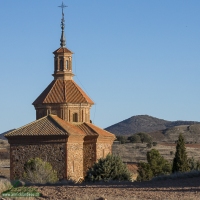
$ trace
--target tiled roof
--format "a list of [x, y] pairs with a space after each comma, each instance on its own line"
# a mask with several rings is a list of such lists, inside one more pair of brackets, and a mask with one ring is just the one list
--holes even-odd
[[46, 103], [87, 103], [94, 104], [94, 103], [80, 87], [72, 80], [65, 80], [55, 79], [57, 80], [53, 80], [49, 85], [40, 95], [33, 103], [33, 105], [37, 104]]
[[42, 118], [32, 122], [15, 130], [5, 134], [5, 137], [20, 136], [34, 136], [55, 135], [64, 135], [68, 136], [73, 135], [77, 135], [81, 136], [88, 135], [93, 135], [107, 137], [111, 137], [115, 138], [115, 135], [100, 128], [90, 123], [70, 123], [63, 120], [56, 115], [51, 114]]
[[81, 123], [79, 124], [75, 124], [75, 126], [79, 128], [81, 130], [87, 135], [98, 135], [95, 131], [88, 126], [87, 125], [86, 123]]
[[107, 137], [111, 137], [115, 138], [115, 135], [98, 127], [91, 123], [87, 123], [85, 122], [81, 124], [77, 124], [76, 126], [82, 130], [87, 135], [97, 135]]
[[73, 54], [73, 52], [66, 48], [61, 47], [59, 48], [53, 52], [54, 54], [57, 53], [69, 53]]
[[5, 137], [20, 136], [35, 136], [54, 135], [85, 135], [84, 132], [83, 132], [75, 126], [67, 122], [66, 122], [55, 115], [49, 115], [37, 120], [32, 122], [9, 133], [5, 135]]

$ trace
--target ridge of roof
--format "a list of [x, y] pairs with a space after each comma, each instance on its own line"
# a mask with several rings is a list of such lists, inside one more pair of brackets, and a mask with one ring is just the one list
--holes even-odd
[[82, 94], [83, 98], [87, 98], [91, 103], [91, 104], [95, 104], [94, 103], [91, 99], [83, 90], [75, 81], [71, 80], [72, 82], [78, 89], [81, 93], [81, 96]]
[[91, 123], [85, 122], [83, 123], [85, 124], [98, 134], [102, 136], [112, 137], [116, 138], [117, 137], [113, 134], [103, 129], [102, 129], [99, 127]]
[[[70, 123], [63, 120], [56, 115], [51, 114], [47, 116], [51, 117], [59, 126], [60, 126], [70, 135], [78, 135], [82, 134], [80, 135], [85, 135], [85, 133], [81, 130], [79, 129], [74, 125]], [[74, 132], [71, 132], [72, 131]]]
[[40, 103], [42, 102], [40, 101], [45, 101], [43, 100], [47, 97], [45, 96], [48, 95], [48, 94], [51, 90], [55, 82], [55, 80], [51, 81], [51, 82], [44, 90], [35, 100], [32, 104], [33, 105]]

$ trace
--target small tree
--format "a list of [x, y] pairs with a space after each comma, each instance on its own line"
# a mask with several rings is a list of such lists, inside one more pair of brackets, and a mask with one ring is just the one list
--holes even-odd
[[151, 148], [152, 147], [152, 143], [147, 143], [146, 147], [147, 145], [147, 148]]
[[146, 133], [138, 133], [138, 134], [140, 137], [142, 143], [145, 143], [143, 142], [148, 143], [152, 143], [152, 139], [150, 135]]
[[150, 135], [146, 133], [137, 133], [133, 135], [128, 138], [132, 143], [140, 143], [138, 142], [147, 143], [152, 143], [152, 139]]
[[135, 134], [133, 135], [128, 138], [130, 141], [130, 142], [135, 143], [141, 143], [141, 140], [139, 135]]
[[120, 141], [121, 144], [124, 144], [127, 140], [128, 139], [124, 136], [116, 136], [117, 140]]
[[190, 158], [188, 160], [189, 169], [190, 171], [195, 170], [200, 170], [200, 161], [198, 160], [199, 161], [195, 161], [194, 157]]
[[107, 154], [106, 158], [102, 158], [97, 161], [87, 172], [87, 174], [85, 178], [86, 181], [94, 181], [92, 182], [99, 181], [108, 181], [112, 180], [123, 181], [130, 181], [131, 179], [131, 174], [127, 168], [126, 164], [124, 164], [119, 156]]
[[145, 163], [141, 162], [139, 165], [138, 170], [138, 175], [137, 180], [140, 181], [151, 180], [153, 177], [165, 174], [170, 174], [171, 172], [171, 164], [161, 156], [158, 150], [154, 149], [153, 149], [148, 152], [147, 153], [147, 162], [149, 163]]
[[152, 179], [153, 177], [153, 173], [149, 164], [149, 163], [140, 162], [138, 166], [138, 172], [137, 181], [147, 181]]
[[176, 149], [175, 158], [174, 156], [172, 171], [173, 173], [178, 172], [184, 172], [189, 171], [189, 167], [188, 162], [187, 155], [186, 151], [184, 138], [182, 134], [180, 134], [177, 142]]
[[53, 169], [50, 163], [46, 162], [39, 158], [33, 158], [35, 159], [30, 159], [29, 161], [25, 163], [24, 168], [25, 172], [24, 173], [23, 180], [28, 182], [35, 183], [43, 183], [41, 184], [48, 183], [54, 183], [58, 181], [58, 179], [56, 171], [54, 170]]
[[152, 144], [154, 145], [152, 146], [157, 146], [157, 142], [154, 141]]

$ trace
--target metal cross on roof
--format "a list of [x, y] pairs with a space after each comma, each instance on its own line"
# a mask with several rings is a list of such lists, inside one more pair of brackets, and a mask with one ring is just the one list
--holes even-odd
[[61, 6], [57, 6], [61, 8], [62, 8], [62, 13], [63, 15], [63, 10], [65, 7], [69, 7], [63, 4], [65, 3], [62, 2]]

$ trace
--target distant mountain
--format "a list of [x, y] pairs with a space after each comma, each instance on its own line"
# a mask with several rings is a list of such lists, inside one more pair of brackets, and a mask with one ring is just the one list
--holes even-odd
[[0, 139], [4, 140], [8, 140], [3, 136], [6, 134], [16, 129], [12, 129], [10, 130], [0, 134]]
[[104, 129], [116, 135], [129, 135], [140, 132], [146, 132], [151, 133], [149, 132], [154, 132], [167, 129], [175, 126], [186, 125], [191, 125], [200, 123], [200, 122], [190, 121], [169, 121], [161, 119], [146, 115], [136, 115], [138, 116], [133, 116], [127, 119], [113, 125], [106, 128]]

